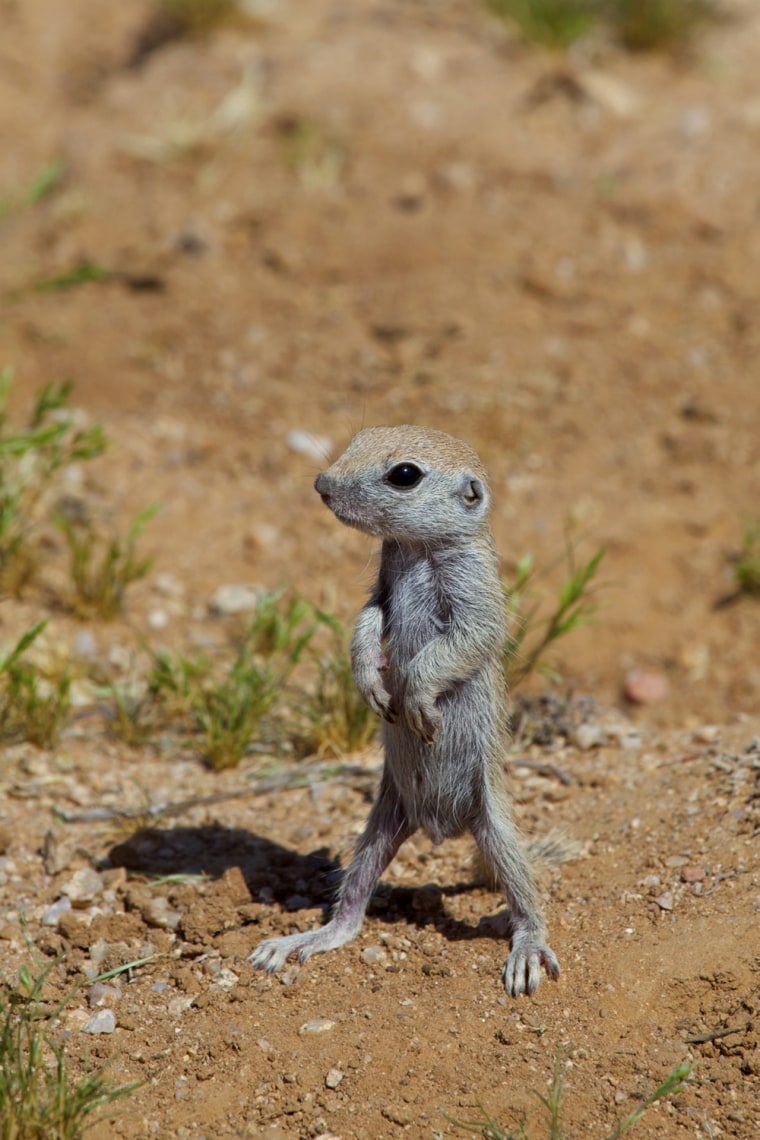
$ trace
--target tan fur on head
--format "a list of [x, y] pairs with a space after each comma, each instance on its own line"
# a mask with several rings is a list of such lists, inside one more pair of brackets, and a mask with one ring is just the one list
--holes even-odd
[[469, 468], [488, 487], [487, 474], [476, 452], [464, 442], [444, 432], [415, 425], [404, 424], [396, 426], [377, 426], [364, 429], [354, 436], [346, 450], [332, 467], [346, 472], [367, 467], [378, 463], [416, 459], [433, 465], [442, 472], [455, 473]]

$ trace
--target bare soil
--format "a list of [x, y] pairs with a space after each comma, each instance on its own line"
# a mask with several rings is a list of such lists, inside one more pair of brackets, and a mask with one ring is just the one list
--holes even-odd
[[[368, 774], [255, 795], [255, 777], [272, 760], [251, 754], [237, 770], [216, 775], [174, 742], [127, 748], [85, 700], [57, 750], [8, 749], [1, 768], [0, 967], [5, 977], [66, 952], [50, 977], [51, 994], [98, 970], [155, 955], [106, 992], [78, 993], [61, 1020], [73, 1066], [107, 1060], [113, 1079], [145, 1082], [92, 1137], [432, 1137], [485, 1109], [508, 1124], [546, 1088], [560, 1046], [567, 1051], [567, 1135], [603, 1138], [679, 1061], [696, 1060], [695, 1083], [636, 1126], [639, 1137], [757, 1136], [760, 693], [760, 606], [746, 599], [725, 603], [745, 517], [757, 512], [760, 477], [760, 212], [760, 14], [749, 0], [725, 4], [731, 18], [708, 29], [683, 58], [626, 55], [601, 40], [563, 58], [530, 48], [476, 4], [375, 0], [256, 3], [254, 16], [150, 49], [151, 5], [0, 1], [0, 188], [19, 192], [51, 161], [64, 164], [63, 182], [41, 202], [8, 210], [0, 222], [0, 360], [13, 366], [19, 415], [45, 380], [72, 376], [83, 422], [103, 421], [113, 448], [70, 480], [103, 523], [122, 525], [149, 501], [162, 505], [147, 539], [155, 570], [131, 590], [123, 619], [83, 627], [54, 602], [67, 573], [60, 539], [51, 536], [40, 579], [21, 598], [0, 603], [3, 643], [45, 612], [48, 651], [86, 651], [127, 675], [147, 642], [179, 649], [230, 632], [207, 606], [220, 584], [291, 585], [351, 621], [371, 579], [369, 540], [338, 526], [310, 488], [320, 457], [298, 449], [291, 432], [310, 432], [336, 453], [362, 424], [418, 421], [468, 439], [493, 475], [495, 531], [507, 574], [529, 549], [539, 566], [553, 566], [570, 530], [584, 555], [606, 545], [600, 619], [558, 648], [551, 661], [575, 695], [556, 733], [512, 753], [508, 779], [527, 835], [556, 831], [578, 844], [577, 858], [544, 874], [551, 940], [564, 974], [530, 1000], [507, 1001], [499, 977], [506, 946], [498, 896], [477, 883], [468, 842], [410, 841], [385, 876], [358, 942], [274, 980], [253, 973], [245, 958], [260, 938], [320, 922], [339, 866], [366, 816], [380, 754], [352, 758]], [[167, 811], [148, 829], [91, 817], [93, 807], [139, 809], [224, 792], [230, 798]], [[640, 709], [624, 704], [624, 676], [638, 667], [667, 681], [665, 700]], [[109, 279], [67, 288], [36, 287], [87, 263], [109, 270]], [[45, 911], [96, 867], [100, 875], [56, 924]], [[82, 1032], [98, 1003], [116, 1013], [112, 1033]], [[534, 1110], [529, 1135], [548, 1134]]]

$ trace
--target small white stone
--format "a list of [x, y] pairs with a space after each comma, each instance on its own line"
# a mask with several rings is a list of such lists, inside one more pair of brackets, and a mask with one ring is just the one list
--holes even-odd
[[169, 1013], [174, 1016], [179, 1016], [192, 1006], [196, 996], [184, 996], [182, 997], [176, 997], [170, 1000], [167, 1007]]
[[384, 948], [378, 945], [366, 947], [361, 951], [360, 956], [363, 962], [370, 966], [374, 966], [382, 964], [387, 960], [387, 954]]
[[157, 896], [149, 901], [142, 909], [142, 915], [148, 925], [164, 929], [175, 930], [178, 926], [181, 920], [180, 912], [170, 907], [166, 899], [162, 896]]
[[76, 871], [73, 875], [61, 888], [63, 894], [68, 896], [73, 906], [77, 908], [84, 908], [90, 905], [103, 891], [103, 882], [101, 876], [91, 868], [86, 867]]
[[40, 918], [41, 923], [45, 926], [54, 927], [58, 925], [61, 916], [71, 910], [72, 906], [70, 898], [66, 897], [61, 897], [44, 910]]
[[184, 593], [184, 585], [172, 574], [168, 572], [159, 572], [154, 579], [154, 585], [157, 591], [167, 597], [181, 597]]
[[157, 608], [150, 611], [147, 618], [147, 623], [150, 629], [154, 631], [159, 631], [165, 629], [169, 621], [169, 614], [164, 608]]
[[228, 991], [232, 989], [239, 982], [239, 976], [233, 971], [227, 967], [223, 967], [214, 975], [213, 984], [220, 989]]
[[116, 1016], [112, 1008], [103, 1008], [97, 1010], [88, 1019], [82, 1028], [82, 1032], [94, 1034], [108, 1034], [113, 1033], [116, 1027]]
[[335, 1021], [325, 1018], [316, 1018], [308, 1021], [301, 1026], [298, 1030], [298, 1035], [319, 1034], [329, 1032], [335, 1027]]
[[340, 1084], [343, 1079], [344, 1075], [339, 1069], [334, 1068], [329, 1070], [325, 1077], [325, 1084], [328, 1089], [336, 1089]]
[[108, 985], [102, 982], [95, 982], [88, 989], [88, 1002], [91, 1008], [104, 1006], [109, 1007], [122, 998], [122, 990], [115, 986]]
[[74, 647], [77, 656], [86, 660], [93, 660], [97, 652], [97, 644], [94, 636], [90, 630], [79, 630], [75, 636]]
[[583, 751], [587, 751], [604, 743], [606, 736], [604, 728], [598, 724], [581, 724], [571, 733], [571, 742], [578, 748]]
[[232, 615], [254, 611], [258, 604], [260, 592], [255, 586], [247, 584], [229, 584], [218, 587], [210, 602], [210, 608], [213, 613], [221, 616]]

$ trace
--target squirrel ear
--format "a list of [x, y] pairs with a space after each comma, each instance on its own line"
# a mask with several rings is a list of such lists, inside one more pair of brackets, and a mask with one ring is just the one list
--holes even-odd
[[485, 503], [487, 498], [487, 493], [484, 485], [480, 479], [473, 475], [468, 473], [463, 478], [460, 489], [464, 500], [467, 507], [472, 508]]

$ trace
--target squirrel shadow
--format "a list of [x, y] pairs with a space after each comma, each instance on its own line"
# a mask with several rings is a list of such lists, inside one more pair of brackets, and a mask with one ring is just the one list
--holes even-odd
[[[275, 902], [291, 912], [322, 906], [327, 917], [338, 890], [343, 868], [324, 846], [307, 854], [301, 854], [247, 830], [214, 823], [201, 826], [142, 829], [112, 847], [108, 856], [111, 866], [122, 866], [131, 872], [149, 877], [205, 875], [216, 881], [232, 868], [239, 868], [254, 902]], [[367, 910], [370, 916], [390, 921], [401, 921], [420, 928], [434, 928], [450, 941], [468, 940], [481, 937], [504, 937], [508, 932], [508, 915], [487, 915], [476, 925], [446, 915], [444, 902], [446, 898], [480, 889], [481, 883], [463, 881], [445, 886], [429, 883], [419, 887], [399, 886], [380, 881]]]

